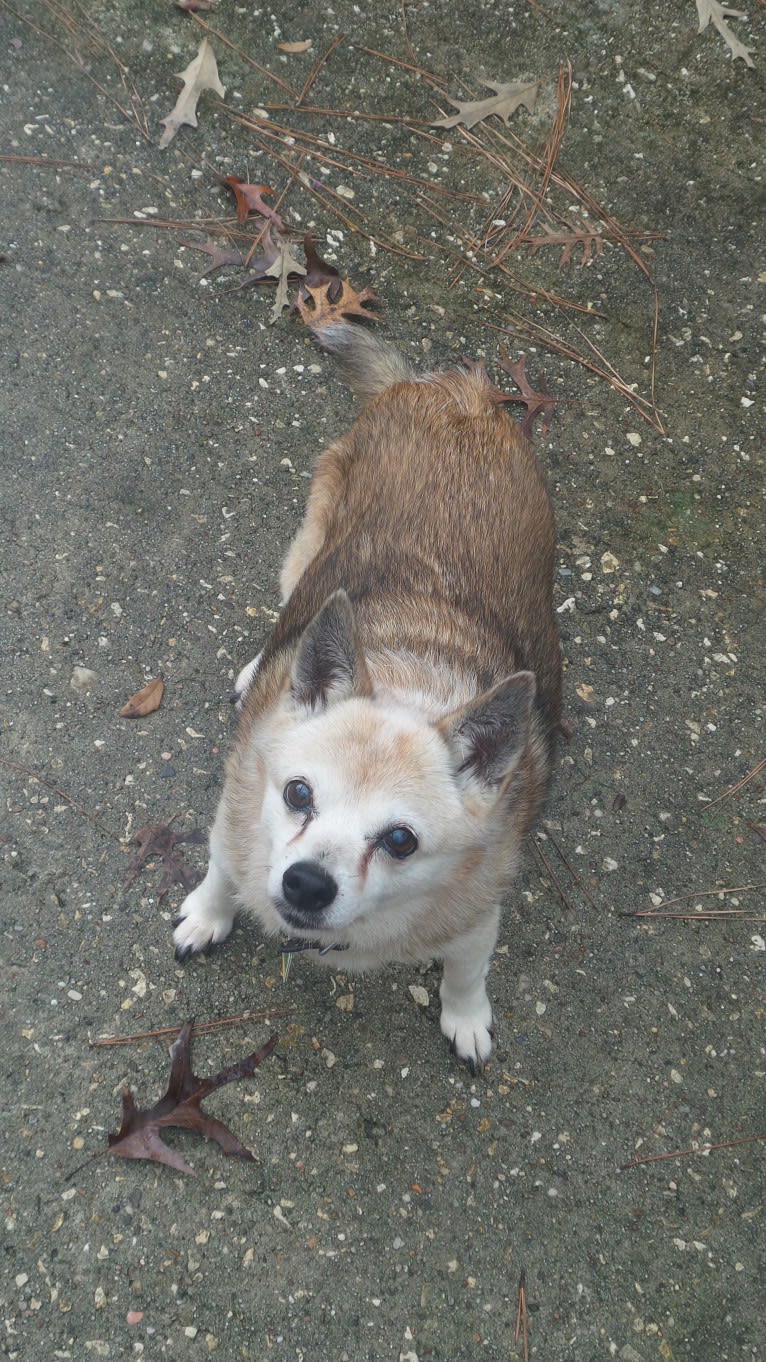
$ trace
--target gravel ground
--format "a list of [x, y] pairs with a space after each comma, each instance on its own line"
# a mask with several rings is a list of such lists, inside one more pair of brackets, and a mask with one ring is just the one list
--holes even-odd
[[[499, 383], [497, 325], [516, 311], [577, 338], [564, 312], [516, 293], [507, 274], [451, 269], [477, 204], [441, 198], [445, 229], [402, 179], [326, 174], [341, 211], [363, 208], [374, 247], [274, 163], [212, 93], [166, 150], [156, 145], [202, 31], [166, 3], [96, 0], [80, 11], [73, 0], [0, 2], [2, 289], [2, 778], [4, 1355], [26, 1361], [128, 1357], [362, 1362], [524, 1358], [524, 1337], [515, 1337], [520, 1279], [526, 1280], [528, 1355], [543, 1362], [764, 1359], [765, 890], [710, 894], [766, 882], [764, 772], [707, 810], [765, 758], [763, 362], [763, 160], [766, 12], [757, 0], [729, 23], [757, 63], [735, 62], [713, 26], [699, 36], [692, 0], [378, 5], [220, 6], [204, 18], [235, 45], [212, 38], [230, 111], [295, 101], [316, 60], [344, 32], [309, 91], [313, 105], [434, 119], [451, 109], [418, 74], [361, 50], [373, 48], [442, 75], [453, 98], [482, 96], [481, 79], [540, 79], [536, 111], [515, 114], [507, 132], [538, 148], [551, 131], [559, 63], [573, 63], [572, 113], [556, 165], [628, 228], [664, 234], [634, 247], [658, 285], [656, 402], [664, 435], [601, 378], [553, 350], [500, 337], [559, 400], [550, 432], [536, 437], [556, 503], [560, 544], [556, 597], [566, 661], [566, 744], [537, 854], [527, 856], [491, 973], [499, 1044], [484, 1077], [475, 1080], [447, 1054], [438, 1027], [437, 970], [392, 969], [354, 982], [296, 960], [285, 983], [273, 948], [245, 925], [212, 958], [176, 965], [169, 923], [184, 894], [176, 884], [161, 899], [159, 862], [130, 878], [131, 838], [143, 824], [169, 822], [182, 835], [210, 825], [232, 722], [228, 691], [273, 620], [280, 558], [299, 519], [315, 454], [351, 418], [352, 402], [294, 315], [269, 324], [275, 294], [229, 270], [201, 284], [203, 219], [232, 220], [231, 196], [216, 176], [233, 174], [288, 190], [281, 209], [296, 229], [314, 223], [321, 250], [380, 297], [387, 331], [422, 365], [482, 354]], [[280, 1033], [277, 1049], [250, 1080], [225, 1087], [207, 1103], [256, 1153], [250, 1164], [180, 1131], [168, 1137], [197, 1173], [105, 1157], [81, 1166], [118, 1126], [123, 1083], [147, 1106], [165, 1090], [168, 1057], [160, 1042], [94, 1049], [93, 1039], [268, 1008], [286, 1011], [198, 1037], [194, 1065], [211, 1074]], [[508, 259], [523, 279], [604, 314], [579, 325], [640, 396], [649, 394], [653, 291], [625, 250], [609, 245], [561, 266], [558, 250], [522, 248]], [[455, 130], [435, 129], [432, 145], [403, 126], [311, 115], [300, 126], [412, 173], [480, 195], [499, 216], [505, 181]], [[167, 686], [160, 710], [138, 722], [118, 716], [124, 700], [161, 671]], [[698, 921], [625, 917], [675, 896]], [[115, 57], [128, 68], [151, 138], [129, 117]], [[575, 190], [552, 180], [549, 200], [568, 210]], [[203, 868], [204, 847], [178, 844], [188, 866]], [[310, 52], [283, 53], [278, 41], [312, 39]], [[280, 76], [293, 93], [271, 83], [246, 58]], [[90, 22], [112, 50], [86, 41]]]

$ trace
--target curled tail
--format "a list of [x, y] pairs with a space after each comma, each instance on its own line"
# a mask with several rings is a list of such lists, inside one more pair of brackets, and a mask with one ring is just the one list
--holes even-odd
[[345, 379], [357, 397], [365, 403], [394, 384], [414, 380], [417, 375], [404, 358], [393, 346], [381, 340], [371, 331], [362, 325], [343, 321], [333, 321], [314, 328], [314, 334], [320, 346], [335, 358]]

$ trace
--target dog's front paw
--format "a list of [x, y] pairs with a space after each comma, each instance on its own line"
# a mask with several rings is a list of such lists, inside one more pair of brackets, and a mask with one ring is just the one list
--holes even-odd
[[200, 952], [209, 953], [212, 948], [228, 936], [234, 922], [234, 914], [229, 911], [216, 910], [211, 902], [206, 879], [184, 900], [173, 934], [176, 960], [183, 963], [191, 954]]
[[493, 1043], [492, 1014], [488, 1000], [485, 1000], [485, 1006], [473, 1014], [466, 1014], [443, 1007], [440, 1020], [441, 1031], [448, 1039], [452, 1053], [466, 1063], [472, 1075], [480, 1073], [491, 1055]]

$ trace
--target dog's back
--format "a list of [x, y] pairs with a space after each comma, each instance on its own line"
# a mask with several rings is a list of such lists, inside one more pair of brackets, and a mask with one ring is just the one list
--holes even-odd
[[335, 323], [318, 334], [322, 345], [336, 356], [352, 388], [368, 403], [349, 431], [322, 454], [316, 470], [306, 522], [288, 558], [283, 586], [287, 604], [264, 653], [264, 662], [290, 648], [331, 592], [343, 587], [353, 604], [364, 654], [426, 658], [438, 669], [472, 671], [479, 692], [521, 668], [535, 672], [537, 721], [549, 747], [560, 721], [561, 661], [551, 596], [555, 534], [549, 495], [534, 452], [515, 421], [505, 413], [482, 367], [416, 376], [394, 350], [357, 325]]

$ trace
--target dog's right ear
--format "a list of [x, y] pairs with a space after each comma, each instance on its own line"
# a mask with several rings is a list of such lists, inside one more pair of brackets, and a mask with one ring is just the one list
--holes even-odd
[[340, 589], [329, 597], [301, 636], [291, 672], [290, 693], [295, 703], [313, 710], [326, 708], [331, 703], [354, 696], [369, 696], [372, 692], [372, 685], [357, 634], [353, 608], [346, 592]]

